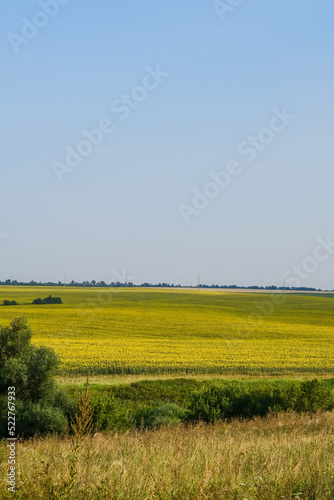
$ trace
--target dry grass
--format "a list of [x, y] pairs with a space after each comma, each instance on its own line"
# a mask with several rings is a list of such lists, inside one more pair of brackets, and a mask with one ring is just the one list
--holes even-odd
[[[277, 378], [282, 379], [291, 379], [295, 380], [314, 379], [315, 375], [314, 372], [307, 373], [281, 372], [272, 372], [274, 373], [252, 374], [231, 374], [227, 375], [217, 374], [210, 374], [200, 375], [188, 373], [179, 374], [155, 374], [149, 375], [145, 374], [139, 375], [94, 375], [89, 377], [90, 385], [100, 385], [113, 386], [124, 385], [145, 380], [163, 380], [190, 379], [199, 381], [212, 380], [224, 380], [228, 381], [239, 380], [272, 380]], [[56, 380], [59, 386], [63, 388], [69, 386], [85, 386], [87, 378], [86, 376], [57, 376]], [[318, 373], [315, 378], [324, 380], [333, 379], [333, 373]]]
[[[235, 421], [230, 424], [222, 423], [212, 426], [179, 427], [151, 432], [133, 432], [114, 436], [101, 434], [83, 438], [75, 460], [73, 460], [74, 443], [71, 438], [50, 437], [43, 439], [34, 439], [18, 445], [18, 486], [15, 499], [108, 499], [129, 500], [182, 499], [271, 500], [280, 499], [327, 500], [334, 498], [334, 413], [320, 413], [315, 415], [305, 415], [289, 414], [250, 421]], [[6, 443], [2, 443], [0, 448], [2, 457], [1, 478], [6, 475]], [[14, 498], [12, 494], [6, 494], [6, 486], [2, 482], [0, 489], [0, 499]], [[64, 494], [71, 477], [75, 479], [73, 487]]]

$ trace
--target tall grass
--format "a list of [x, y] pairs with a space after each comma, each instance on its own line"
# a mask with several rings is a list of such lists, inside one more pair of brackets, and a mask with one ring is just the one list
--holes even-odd
[[[75, 486], [65, 495], [61, 493], [71, 472], [74, 441], [68, 436], [64, 438], [50, 437], [18, 443], [18, 466], [17, 499], [70, 499], [165, 500], [169, 499], [180, 500], [220, 499], [227, 500], [273, 500], [277, 499], [312, 500], [328, 500], [334, 498], [334, 413], [324, 413], [296, 415], [291, 413], [245, 421], [220, 422], [213, 426], [200, 425], [187, 427], [181, 426], [149, 432], [130, 432], [119, 435], [98, 434], [83, 437], [76, 461]], [[6, 443], [1, 443], [1, 479], [6, 475]], [[0, 488], [0, 498], [5, 500], [13, 498], [2, 481]]]

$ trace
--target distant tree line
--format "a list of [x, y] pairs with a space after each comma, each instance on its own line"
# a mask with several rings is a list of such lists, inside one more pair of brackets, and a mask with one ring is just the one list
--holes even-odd
[[[231, 289], [269, 290], [275, 290], [282, 291], [286, 290], [297, 291], [322, 291], [324, 290], [310, 287], [283, 287], [285, 286], [278, 287], [274, 285], [266, 286], [258, 286], [254, 285], [250, 286], [226, 285], [220, 285], [214, 284], [210, 285], [206, 284], [201, 284], [194, 286], [177, 284], [163, 283], [154, 284], [147, 282], [137, 285], [131, 282], [112, 282], [108, 284], [104, 281], [98, 282], [94, 280], [90, 281], [77, 282], [73, 280], [69, 283], [57, 282], [38, 282], [34, 281], [26, 282], [19, 282], [16, 280], [7, 279], [6, 281], [0, 281], [0, 286], [61, 286], [84, 287], [128, 287], [137, 288], [144, 287], [167, 288], [187, 288], [191, 289], [202, 288]], [[334, 291], [334, 290], [327, 290], [330, 291]]]

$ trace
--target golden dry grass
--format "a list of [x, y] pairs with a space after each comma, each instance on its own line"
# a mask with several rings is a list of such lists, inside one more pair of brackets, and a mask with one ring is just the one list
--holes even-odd
[[[173, 374], [131, 375], [94, 375], [89, 377], [89, 381], [91, 386], [97, 385], [102, 386], [116, 386], [129, 384], [142, 381], [168, 380], [187, 379], [201, 381], [219, 380], [230, 381], [238, 380], [242, 381], [253, 380], [274, 380], [281, 379], [296, 380], [315, 379], [314, 372], [283, 372], [243, 374], [208, 374], [198, 375], [190, 373], [186, 373], [178, 375]], [[57, 383], [61, 388], [65, 389], [69, 386], [76, 387], [85, 387], [87, 376], [57, 376], [55, 378]], [[316, 378], [320, 380], [333, 380], [333, 373], [317, 373]]]
[[[78, 452], [77, 464], [73, 459], [73, 441], [69, 438], [48, 437], [44, 439], [34, 439], [18, 445], [18, 480], [17, 499], [70, 499], [165, 500], [169, 499], [180, 500], [222, 499], [231, 500], [274, 500], [278, 499], [311, 500], [329, 500], [334, 498], [334, 413], [320, 413], [313, 415], [288, 414], [249, 421], [236, 421], [209, 426], [201, 425], [186, 428], [182, 426], [150, 432], [132, 432], [114, 436], [102, 434], [84, 438]], [[71, 473], [71, 455], [74, 469], [75, 484], [66, 495], [62, 493]], [[2, 455], [1, 478], [5, 477], [5, 442], [0, 447]], [[3, 483], [0, 490], [0, 497], [5, 500], [14, 497], [6, 493]]]

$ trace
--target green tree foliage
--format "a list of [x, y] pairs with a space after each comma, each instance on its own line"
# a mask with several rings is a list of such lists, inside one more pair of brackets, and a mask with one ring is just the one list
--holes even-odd
[[47, 304], [62, 304], [62, 299], [59, 297], [52, 297], [51, 295], [43, 299], [39, 298], [33, 300], [32, 304], [36, 305]]
[[43, 300], [40, 298], [36, 298], [38, 299], [34, 299], [32, 303], [32, 304], [37, 305], [44, 304]]
[[138, 426], [153, 429], [163, 427], [161, 426], [167, 427], [179, 424], [186, 419], [186, 410], [177, 405], [173, 403], [166, 403], [147, 410], [143, 414], [141, 422], [138, 422]]
[[47, 297], [43, 300], [44, 303], [49, 304], [62, 304], [62, 299], [59, 297], [52, 297], [51, 295]]
[[334, 399], [331, 389], [322, 381], [315, 379], [301, 382], [279, 383], [273, 383], [254, 385], [247, 384], [243, 382], [232, 382], [221, 385], [216, 384], [202, 388], [192, 394], [189, 406], [189, 420], [201, 420], [211, 423], [220, 419], [230, 419], [236, 417], [246, 418], [256, 416], [264, 416], [271, 412], [293, 411], [302, 412], [311, 412], [331, 410], [334, 408]]
[[57, 389], [54, 379], [59, 363], [58, 359], [54, 350], [44, 347], [37, 347], [31, 344], [31, 338], [32, 334], [25, 317], [13, 319], [9, 326], [0, 328], [0, 407], [1, 411], [0, 424], [0, 431], [2, 435], [6, 435], [7, 421], [7, 395], [8, 387], [15, 387], [16, 399], [16, 431], [18, 435], [28, 436], [38, 434], [45, 434], [49, 432], [60, 432], [65, 429], [68, 416], [71, 411], [71, 404], [64, 393]]
[[110, 397], [106, 397], [95, 399], [92, 403], [92, 412], [94, 425], [99, 430], [106, 430], [111, 429], [119, 431], [124, 431], [135, 426], [135, 420], [134, 416], [135, 410], [132, 411], [128, 408], [121, 408], [115, 398], [112, 396]]

